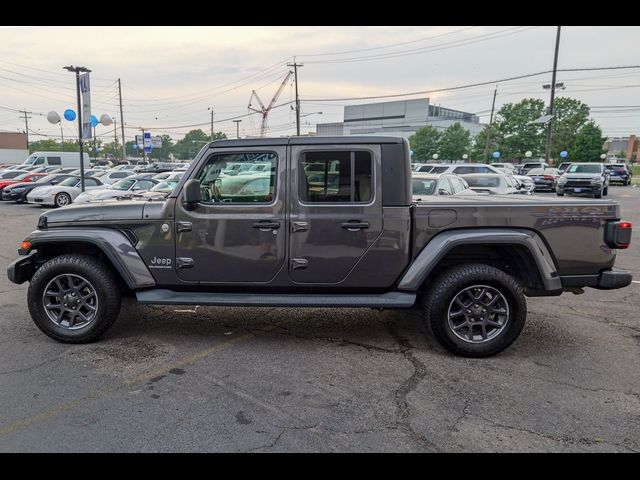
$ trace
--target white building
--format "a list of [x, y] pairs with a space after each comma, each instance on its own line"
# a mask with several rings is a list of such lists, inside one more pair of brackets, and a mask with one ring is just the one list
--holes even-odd
[[440, 130], [444, 130], [451, 125], [458, 122], [474, 136], [485, 127], [474, 114], [442, 107], [438, 105], [431, 105], [428, 98], [417, 99], [344, 106], [344, 122], [317, 124], [317, 136], [368, 135], [384, 135], [410, 137], [419, 129], [427, 125], [431, 125]]

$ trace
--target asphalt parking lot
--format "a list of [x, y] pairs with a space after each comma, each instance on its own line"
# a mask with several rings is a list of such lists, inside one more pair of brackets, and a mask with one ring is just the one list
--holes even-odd
[[[586, 289], [585, 294], [529, 299], [529, 320], [520, 338], [502, 354], [488, 359], [464, 359], [451, 356], [426, 335], [418, 311], [375, 311], [367, 309], [328, 309], [144, 307], [126, 299], [118, 321], [100, 342], [87, 345], [63, 345], [44, 336], [31, 321], [26, 306], [26, 285], [14, 285], [0, 274], [0, 451], [109, 451], [332, 452], [503, 451], [640, 452], [640, 282], [614, 292]], [[34, 227], [43, 208], [0, 202], [0, 259], [6, 265], [15, 258], [18, 244]], [[621, 202], [623, 218], [640, 226], [640, 188], [611, 187], [609, 197]], [[617, 266], [631, 270], [640, 281], [640, 240], [637, 228], [631, 249], [619, 252]]]

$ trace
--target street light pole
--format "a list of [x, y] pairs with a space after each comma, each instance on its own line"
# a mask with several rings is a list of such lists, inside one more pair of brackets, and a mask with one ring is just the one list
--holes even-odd
[[239, 124], [242, 120], [240, 119], [238, 120], [233, 120], [234, 123], [236, 123], [237, 137], [238, 140], [239, 138]]
[[210, 141], [213, 142], [213, 121], [214, 111], [212, 107], [208, 107], [208, 110], [210, 110], [211, 114], [210, 134]]
[[561, 32], [561, 26], [557, 26], [557, 31], [554, 58], [552, 77], [550, 92], [550, 102], [548, 114], [551, 116], [547, 126], [547, 133], [545, 157], [545, 162], [550, 165], [551, 146], [552, 138], [552, 130], [554, 106], [557, 66], [559, 47], [560, 36]]
[[67, 66], [63, 68], [71, 72], [75, 72], [76, 79], [77, 101], [77, 106], [78, 110], [77, 114], [78, 122], [79, 148], [80, 164], [81, 192], [85, 192], [84, 169], [83, 143], [82, 132], [82, 105], [80, 89], [80, 81], [79, 76], [80, 72], [91, 72], [88, 68], [82, 67]]
[[60, 129], [61, 133], [61, 151], [64, 151], [64, 137], [63, 130], [61, 122], [59, 122]]

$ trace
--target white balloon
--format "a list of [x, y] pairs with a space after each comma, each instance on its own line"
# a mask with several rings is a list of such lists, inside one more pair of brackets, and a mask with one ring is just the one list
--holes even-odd
[[50, 111], [47, 115], [47, 118], [50, 123], [55, 124], [59, 123], [61, 121], [58, 113], [54, 111]]
[[112, 124], [112, 120], [110, 116], [107, 114], [102, 114], [100, 118], [100, 123], [105, 126], [108, 126]]

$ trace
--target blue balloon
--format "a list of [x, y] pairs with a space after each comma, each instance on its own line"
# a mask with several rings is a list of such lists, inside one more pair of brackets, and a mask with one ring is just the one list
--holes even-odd
[[565, 150], [564, 150], [560, 152], [560, 156], [563, 158], [566, 158], [568, 156], [568, 152]]
[[495, 157], [496, 159], [500, 157], [500, 152], [498, 151], [496, 151], [492, 154], [494, 159]]
[[73, 110], [69, 109], [68, 109], [64, 111], [64, 118], [68, 121], [74, 121], [76, 118], [76, 114]]
[[93, 114], [91, 117], [91, 126], [95, 128], [99, 123], [99, 121]]

